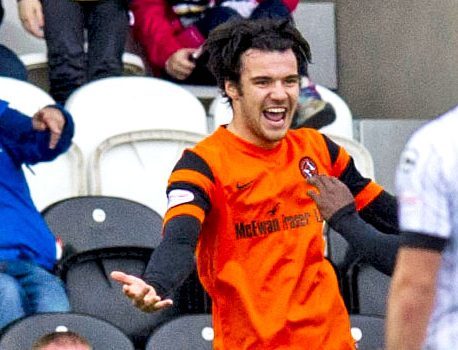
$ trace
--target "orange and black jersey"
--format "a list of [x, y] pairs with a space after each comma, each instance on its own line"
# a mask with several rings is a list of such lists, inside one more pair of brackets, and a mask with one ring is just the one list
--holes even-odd
[[168, 187], [169, 207], [164, 220], [164, 241], [154, 253], [144, 277], [162, 293], [167, 293], [181, 282], [194, 267], [194, 251], [200, 279], [213, 300], [213, 323], [215, 331], [214, 349], [302, 349], [305, 343], [311, 348], [350, 349], [354, 346], [349, 331], [349, 319], [339, 292], [334, 271], [324, 257], [324, 241], [322, 235], [322, 219], [313, 201], [306, 194], [310, 186], [304, 178], [318, 174], [328, 174], [342, 180], [354, 195], [357, 208], [365, 219], [383, 231], [393, 231], [396, 226], [396, 208], [394, 199], [385, 193], [380, 186], [360, 175], [347, 152], [322, 134], [310, 129], [291, 130], [275, 149], [267, 150], [254, 146], [220, 127], [215, 133], [184, 153], [171, 174]]

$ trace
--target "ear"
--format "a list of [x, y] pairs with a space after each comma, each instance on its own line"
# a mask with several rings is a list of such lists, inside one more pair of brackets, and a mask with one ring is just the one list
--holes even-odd
[[234, 100], [238, 99], [239, 95], [239, 91], [237, 85], [232, 81], [225, 81], [225, 91], [228, 97]]

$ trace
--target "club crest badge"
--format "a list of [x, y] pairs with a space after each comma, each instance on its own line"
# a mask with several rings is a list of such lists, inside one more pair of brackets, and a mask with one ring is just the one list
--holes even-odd
[[318, 174], [318, 169], [315, 163], [312, 159], [308, 157], [305, 157], [300, 160], [299, 164], [299, 168], [303, 177], [305, 178], [309, 178], [314, 176]]

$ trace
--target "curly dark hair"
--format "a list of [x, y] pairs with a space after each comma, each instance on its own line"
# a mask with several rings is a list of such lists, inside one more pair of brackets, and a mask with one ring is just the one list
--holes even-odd
[[225, 91], [225, 81], [232, 81], [239, 87], [241, 68], [241, 57], [243, 53], [250, 49], [256, 49], [264, 51], [278, 51], [283, 52], [291, 48], [295, 55], [298, 65], [298, 73], [307, 75], [307, 67], [311, 60], [311, 54], [310, 47], [308, 43], [290, 21], [286, 19], [237, 19], [230, 20], [214, 29], [210, 34], [203, 48], [204, 55], [206, 56], [208, 68], [214, 76], [221, 93], [231, 102]]

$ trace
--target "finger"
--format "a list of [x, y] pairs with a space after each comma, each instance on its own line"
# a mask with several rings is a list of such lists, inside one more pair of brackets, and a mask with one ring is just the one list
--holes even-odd
[[43, 37], [43, 33], [42, 29], [37, 23], [35, 19], [30, 19], [28, 18], [24, 20], [23, 24], [27, 31], [33, 35], [39, 38], [41, 38]]
[[135, 276], [126, 274], [120, 271], [112, 271], [110, 275], [111, 278], [116, 281], [122, 284], [128, 285], [132, 285], [140, 282], [145, 283], [143, 280]]
[[167, 299], [160, 301], [153, 304], [144, 304], [143, 306], [139, 306], [140, 309], [145, 312], [153, 312], [161, 310], [169, 307], [173, 305], [173, 301], [170, 299]]
[[195, 67], [194, 63], [189, 65], [184, 63], [177, 66], [175, 70], [176, 74], [184, 79], [188, 77], [192, 72]]
[[42, 29], [44, 26], [44, 17], [42, 9], [38, 8], [35, 10], [36, 16], [36, 23], [38, 27], [42, 30]]
[[147, 294], [149, 290], [147, 285], [146, 284], [142, 284], [136, 283], [138, 284], [127, 285], [123, 285], [123, 293], [128, 297], [132, 299], [133, 299], [135, 305], [142, 305], [144, 302], [144, 298], [146, 294]]
[[315, 187], [319, 190], [321, 190], [324, 188], [323, 183], [322, 176], [320, 175], [316, 175], [307, 179], [307, 182], [311, 185]]
[[158, 310], [163, 309], [169, 307], [173, 305], [173, 301], [170, 299], [165, 299], [160, 301], [156, 303], [155, 303], [154, 307]]
[[42, 113], [42, 117], [43, 121], [46, 125], [50, 132], [50, 137], [49, 148], [54, 149], [59, 141], [61, 136], [65, 121], [63, 117], [59, 111], [51, 109], [45, 109]]
[[32, 34], [38, 38], [43, 38], [44, 36], [43, 29], [41, 25], [37, 22], [35, 21], [31, 23], [30, 24], [30, 30]]
[[335, 187], [336, 183], [332, 181], [332, 177], [325, 175], [320, 175], [319, 181], [321, 184], [321, 188], [325, 190], [329, 190], [330, 188]]
[[50, 138], [49, 147], [50, 149], [54, 149], [56, 146], [61, 136], [61, 130], [60, 126], [57, 121], [51, 120], [50, 120], [47, 125], [49, 127], [50, 133]]
[[305, 193], [311, 197], [314, 202], [317, 202], [319, 199], [319, 193], [313, 190], [309, 190]]
[[42, 121], [37, 118], [32, 118], [32, 126], [34, 130], [41, 131], [45, 131], [47, 128], [46, 124]]

